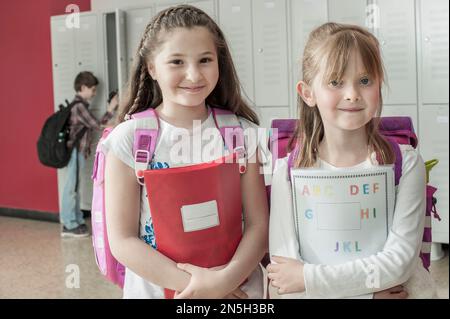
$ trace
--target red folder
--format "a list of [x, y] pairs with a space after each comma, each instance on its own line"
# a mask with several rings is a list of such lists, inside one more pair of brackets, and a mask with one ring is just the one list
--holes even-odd
[[[157, 248], [161, 253], [178, 263], [190, 263], [197, 266], [209, 268], [226, 264], [231, 260], [242, 237], [242, 206], [239, 167], [235, 160], [230, 161], [228, 157], [213, 162], [178, 168], [144, 171], [144, 177], [153, 223]], [[166, 289], [165, 294], [166, 298], [173, 298], [174, 291]]]

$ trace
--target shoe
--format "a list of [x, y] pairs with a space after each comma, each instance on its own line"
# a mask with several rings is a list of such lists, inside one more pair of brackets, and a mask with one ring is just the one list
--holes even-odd
[[75, 228], [70, 230], [63, 226], [63, 229], [61, 233], [61, 237], [74, 238], [80, 238], [87, 237], [89, 236], [89, 232], [87, 227], [84, 223], [83, 225], [79, 225], [79, 226]]

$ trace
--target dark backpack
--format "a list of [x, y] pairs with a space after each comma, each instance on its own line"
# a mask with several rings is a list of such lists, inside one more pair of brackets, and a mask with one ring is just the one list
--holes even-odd
[[[84, 103], [78, 100], [70, 103], [66, 100], [66, 107], [62, 104], [59, 105], [59, 110], [47, 119], [41, 131], [37, 144], [38, 157], [42, 164], [53, 168], [62, 168], [68, 165], [71, 157], [72, 149], [66, 146], [70, 131], [70, 124], [71, 110], [74, 105], [79, 102]], [[82, 137], [86, 130], [84, 128], [78, 135], [74, 144]]]

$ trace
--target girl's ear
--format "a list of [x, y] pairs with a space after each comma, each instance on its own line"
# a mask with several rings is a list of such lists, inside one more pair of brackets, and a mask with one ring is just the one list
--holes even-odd
[[316, 105], [316, 101], [312, 88], [307, 83], [303, 81], [299, 81], [296, 86], [297, 90], [297, 91], [300, 96], [308, 106], [313, 107], [317, 106]]

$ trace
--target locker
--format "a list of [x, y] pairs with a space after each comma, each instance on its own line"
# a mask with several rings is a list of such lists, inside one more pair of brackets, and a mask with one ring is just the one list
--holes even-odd
[[295, 0], [290, 2], [291, 6], [292, 32], [292, 66], [290, 71], [292, 98], [291, 109], [296, 111], [297, 107], [297, 98], [296, 85], [302, 77], [302, 61], [304, 48], [307, 42], [309, 35], [312, 30], [328, 21], [327, 0]]
[[437, 210], [443, 221], [433, 220], [432, 228], [433, 234], [433, 242], [444, 243], [449, 243], [449, 106], [448, 105], [426, 105], [419, 108], [420, 126], [420, 148], [422, 157], [425, 161], [430, 159], [437, 158], [440, 162], [432, 171], [430, 177], [430, 183], [438, 188], [436, 195], [437, 199]]
[[76, 64], [76, 73], [87, 70], [91, 71], [95, 74], [99, 73], [98, 55], [97, 34], [97, 15], [86, 15], [80, 17], [80, 29], [75, 29], [74, 35], [75, 39], [74, 40], [76, 44], [75, 48]]
[[243, 89], [243, 96], [247, 98], [252, 105], [255, 101], [254, 92], [253, 61], [252, 32], [251, 14], [251, 0], [229, 0], [219, 2], [219, 16], [220, 26], [226, 37], [227, 42], [229, 46], [237, 73]]
[[378, 0], [377, 3], [380, 13], [380, 27], [377, 33], [382, 52], [388, 86], [384, 86], [383, 95], [386, 104], [417, 104], [417, 91], [416, 49], [415, 33], [410, 31], [415, 29], [415, 11], [414, 2], [409, 0]]
[[74, 97], [75, 93], [73, 85], [75, 77], [79, 72], [87, 70], [93, 72], [100, 81], [97, 91], [97, 96], [92, 102], [92, 109], [96, 109], [106, 101], [103, 85], [105, 80], [103, 79], [104, 69], [101, 61], [103, 54], [103, 49], [101, 35], [97, 14], [83, 13], [80, 16], [80, 23], [79, 28], [68, 28], [65, 22], [67, 15], [55, 16], [51, 18], [52, 65], [53, 76], [54, 104], [55, 109], [66, 99], [70, 100]]
[[[124, 11], [116, 9], [116, 11], [111, 13], [107, 13], [103, 15], [104, 23], [104, 32], [106, 40], [106, 49], [104, 57], [106, 77], [107, 80], [105, 84], [107, 94], [108, 93], [114, 90], [119, 90], [119, 97], [121, 92], [125, 88], [128, 78], [127, 48], [126, 39], [126, 17]], [[98, 115], [100, 116], [104, 113]]]
[[[117, 52], [117, 65], [118, 71], [117, 75], [118, 79], [118, 88], [120, 94], [125, 87], [128, 77], [127, 51], [126, 44], [126, 33], [125, 12], [119, 9], [116, 9], [116, 26], [117, 48], [116, 46]], [[121, 96], [121, 94], [118, 95]]]
[[[105, 109], [106, 98], [105, 94], [106, 81], [104, 76], [103, 53], [104, 51], [101, 25], [98, 14], [86, 13], [81, 13], [79, 28], [68, 28], [65, 23], [66, 15], [51, 17], [52, 66], [53, 72], [54, 106], [55, 110], [65, 99], [71, 100], [75, 96], [74, 85], [73, 87], [75, 76], [81, 71], [89, 71], [93, 72], [100, 82], [97, 91], [97, 96], [92, 102], [90, 108], [93, 113], [98, 117], [102, 115]], [[80, 203], [81, 209], [89, 210], [91, 205], [92, 191], [91, 175], [93, 159], [92, 155], [86, 162], [85, 170], [80, 171]], [[58, 179], [59, 203], [61, 205], [61, 198], [66, 177], [66, 169], [60, 169], [57, 171]]]
[[335, 22], [349, 24], [355, 24], [361, 26], [366, 26], [366, 15], [367, 1], [363, 0], [328, 0], [328, 17], [330, 22]]
[[52, 55], [53, 88], [54, 96], [54, 110], [56, 111], [59, 104], [63, 103], [65, 99], [70, 99], [74, 96], [73, 83], [75, 71], [75, 48], [74, 33], [73, 29], [67, 29], [65, 22], [65, 18], [57, 17], [52, 17], [51, 22], [51, 29]]
[[383, 105], [382, 117], [383, 116], [408, 116], [412, 119], [414, 127], [416, 134], [418, 134], [418, 128], [419, 130], [417, 116], [418, 118], [417, 111], [417, 105]]
[[288, 56], [287, 27], [286, 23], [287, 17], [286, 4], [286, 0], [252, 0], [253, 13], [254, 57], [255, 98], [257, 107], [268, 106], [268, 107], [281, 106], [289, 106]]
[[153, 8], [141, 8], [137, 9], [131, 9], [126, 11], [126, 40], [128, 72], [129, 73], [131, 69], [137, 50], [146, 27], [153, 17], [154, 12]]
[[292, 31], [293, 39], [292, 41], [293, 45], [293, 57], [295, 64], [294, 70], [295, 82], [300, 79], [301, 69], [301, 60], [303, 56], [303, 51], [308, 39], [308, 37], [311, 31], [328, 21], [327, 10], [327, 0], [317, 0], [313, 1], [309, 0], [301, 0], [299, 1], [295, 0], [291, 2], [291, 9], [293, 32]]
[[422, 78], [422, 97], [423, 103], [428, 104], [448, 103], [449, 97], [449, 2], [446, 0], [432, 0], [428, 1], [420, 0], [420, 13], [422, 31], [420, 35], [420, 44], [422, 52], [422, 57], [419, 64], [421, 66]]
[[104, 21], [105, 43], [106, 48], [105, 57], [105, 78], [107, 79], [106, 83], [106, 92], [119, 89], [118, 66], [118, 54], [117, 45], [118, 43], [116, 25], [116, 13], [108, 13], [103, 16]]

